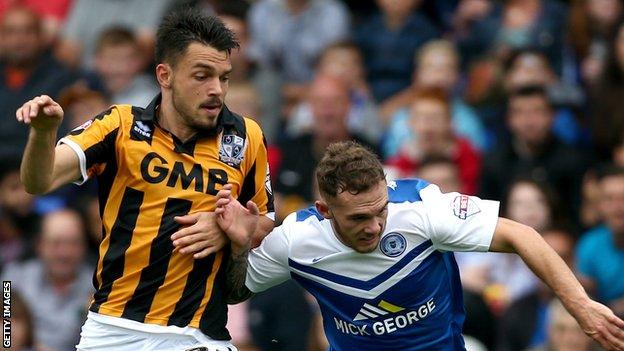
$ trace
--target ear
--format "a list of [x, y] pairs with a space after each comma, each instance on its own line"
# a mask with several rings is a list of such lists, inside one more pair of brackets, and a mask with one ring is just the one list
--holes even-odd
[[332, 219], [333, 217], [330, 212], [327, 203], [323, 200], [318, 200], [316, 201], [315, 202], [315, 206], [317, 210], [324, 218], [328, 219]]
[[164, 88], [170, 88], [172, 83], [173, 75], [173, 70], [171, 66], [169, 64], [165, 63], [161, 63], [156, 66], [156, 77], [160, 86]]

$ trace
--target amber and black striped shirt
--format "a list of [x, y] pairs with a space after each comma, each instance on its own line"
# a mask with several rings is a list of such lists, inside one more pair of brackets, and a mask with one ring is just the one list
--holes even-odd
[[233, 192], [243, 204], [252, 199], [264, 214], [272, 215], [273, 205], [268, 169], [266, 146], [259, 126], [252, 120], [236, 115], [224, 107], [215, 130], [200, 133], [184, 143], [167, 131], [159, 127], [155, 119], [155, 111], [160, 101], [159, 95], [146, 109], [125, 105], [116, 105], [76, 129], [60, 141], [75, 150], [79, 157], [83, 181], [92, 176], [97, 176], [101, 218], [103, 223], [103, 239], [100, 245], [98, 265], [93, 279], [96, 290], [90, 310], [105, 315], [124, 318], [149, 324], [196, 327], [215, 340], [230, 339], [226, 327], [225, 272], [228, 249], [195, 261], [191, 255], [182, 255], [174, 251], [170, 237], [179, 227], [173, 217], [201, 211], [213, 211], [215, 207], [215, 195], [223, 184], [233, 183]]

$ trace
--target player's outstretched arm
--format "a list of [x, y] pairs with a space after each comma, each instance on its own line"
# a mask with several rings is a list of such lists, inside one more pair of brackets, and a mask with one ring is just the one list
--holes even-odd
[[524, 261], [534, 273], [542, 279], [556, 294], [568, 310], [576, 319], [585, 332], [607, 350], [624, 350], [624, 321], [615, 316], [613, 312], [605, 306], [590, 299], [581, 285], [569, 268], [553, 249], [548, 245], [536, 231], [529, 227], [505, 218], [500, 218], [496, 227], [489, 251], [504, 252], [514, 252], [521, 256]]
[[252, 294], [250, 290], [245, 286], [245, 282], [247, 271], [247, 259], [251, 245], [251, 239], [258, 226], [259, 213], [259, 209], [253, 201], [248, 201], [246, 209], [232, 196], [231, 192], [232, 186], [227, 184], [217, 193], [217, 207], [215, 211], [217, 215], [217, 223], [230, 239], [231, 251], [227, 269], [226, 278], [228, 294], [227, 295], [227, 302], [233, 304], [241, 302], [249, 298]]
[[79, 178], [80, 174], [80, 168], [78, 156], [68, 145], [61, 145], [55, 148], [58, 128], [62, 121], [64, 112], [59, 104], [46, 95], [41, 95], [26, 102], [16, 112], [17, 121], [31, 126], [21, 165], [21, 179], [27, 192], [34, 194], [41, 194], [54, 190], [59, 186]]

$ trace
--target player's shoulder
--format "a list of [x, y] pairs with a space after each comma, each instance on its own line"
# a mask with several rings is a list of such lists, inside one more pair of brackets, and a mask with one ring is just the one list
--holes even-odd
[[387, 184], [388, 190], [388, 199], [390, 203], [417, 202], [423, 201], [423, 195], [430, 193], [439, 193], [439, 189], [434, 185], [422, 179], [416, 178], [408, 178], [404, 179], [389, 180]]
[[319, 230], [323, 230], [324, 227], [323, 222], [327, 220], [318, 212], [314, 206], [304, 208], [292, 213], [285, 218], [281, 226], [285, 234], [293, 239], [293, 240], [305, 238], [319, 232]]

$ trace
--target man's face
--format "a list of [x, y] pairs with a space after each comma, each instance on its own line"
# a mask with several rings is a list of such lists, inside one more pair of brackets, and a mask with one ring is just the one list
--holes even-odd
[[32, 64], [36, 59], [42, 49], [43, 40], [37, 20], [34, 14], [24, 9], [14, 9], [6, 13], [2, 19], [1, 27], [2, 41], [1, 39], [2, 54], [6, 61], [13, 65], [19, 66], [23, 65]]
[[385, 227], [387, 216], [388, 199], [386, 181], [381, 181], [368, 191], [359, 193], [354, 195], [346, 191], [340, 193], [334, 198], [329, 199], [325, 204], [327, 207], [327, 211], [320, 210], [321, 213], [332, 221], [333, 228], [342, 243], [360, 253], [368, 253], [374, 251], [377, 247]]
[[197, 43], [191, 43], [185, 53], [178, 58], [175, 67], [170, 67], [172, 74], [172, 79], [170, 88], [173, 106], [182, 119], [182, 123], [191, 128], [201, 130], [210, 129], [216, 126], [217, 120], [222, 108], [224, 100], [228, 87], [229, 75], [232, 68], [229, 56], [226, 52], [217, 50], [209, 46]]
[[549, 329], [549, 337], [552, 350], [559, 351], [587, 351], [591, 340], [585, 335], [582, 329], [573, 317], [566, 313], [556, 317], [558, 318], [552, 317], [555, 319]]
[[608, 176], [600, 181], [601, 199], [601, 205], [600, 205], [602, 216], [609, 227], [616, 233], [624, 233], [624, 176]]
[[129, 86], [140, 71], [142, 65], [142, 61], [138, 47], [130, 43], [126, 44], [114, 45], [103, 47], [97, 54], [95, 60], [95, 67], [97, 71], [104, 79], [107, 89], [111, 92], [115, 93], [120, 91]]
[[514, 137], [530, 145], [539, 145], [545, 142], [550, 134], [553, 118], [553, 112], [544, 97], [540, 95], [532, 95], [530, 96], [513, 97], [509, 102], [508, 123]]
[[452, 136], [452, 131], [451, 118], [446, 105], [440, 101], [432, 99], [418, 99], [413, 104], [411, 110], [410, 124], [415, 135], [417, 135], [417, 139], [422, 151], [428, 154], [440, 152], [440, 147], [446, 145], [446, 141]]
[[458, 79], [458, 63], [456, 57], [446, 50], [432, 50], [422, 56], [417, 68], [415, 78], [416, 85], [420, 87], [437, 87], [449, 92], [455, 87]]
[[85, 252], [85, 239], [82, 230], [83, 227], [78, 216], [73, 213], [64, 211], [50, 214], [43, 220], [42, 227], [42, 231], [38, 248], [39, 255], [44, 263], [53, 279], [70, 279], [74, 277], [84, 258]]
[[315, 134], [322, 138], [332, 140], [342, 135], [347, 126], [347, 122], [350, 106], [349, 92], [347, 86], [338, 82], [334, 79], [322, 77], [313, 82], [309, 92], [308, 99], [315, 123], [314, 126]]

